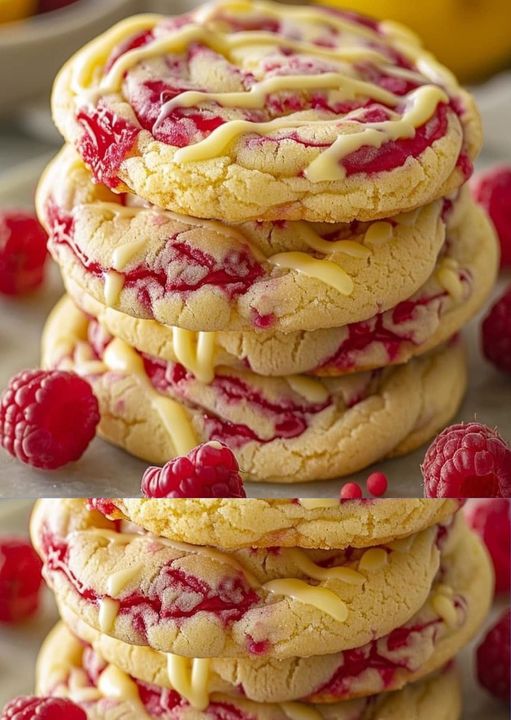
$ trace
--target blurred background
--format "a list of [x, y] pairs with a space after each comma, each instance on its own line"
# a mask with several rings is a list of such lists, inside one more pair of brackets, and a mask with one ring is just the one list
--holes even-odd
[[[2, 83], [0, 98], [0, 175], [17, 164], [48, 152], [59, 144], [60, 140], [50, 121], [48, 109], [48, 97], [54, 75], [67, 57], [87, 41], [119, 19], [135, 12], [156, 12], [181, 13], [199, 4], [196, 0], [0, 0], [0, 76]], [[506, 157], [511, 158], [511, 135], [508, 131], [508, 122], [511, 118], [511, 2], [507, 0], [430, 0], [427, 4], [405, 0], [323, 0], [325, 4], [354, 9], [367, 14], [397, 20], [408, 25], [421, 35], [426, 45], [466, 83], [472, 86], [482, 108], [487, 140], [482, 162], [486, 164]]]

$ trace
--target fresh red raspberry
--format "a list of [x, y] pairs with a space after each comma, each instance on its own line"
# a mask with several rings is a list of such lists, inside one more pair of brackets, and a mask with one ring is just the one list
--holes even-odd
[[23, 462], [42, 469], [54, 469], [81, 457], [94, 436], [99, 419], [98, 403], [89, 384], [74, 373], [59, 371], [26, 370], [13, 377], [0, 399], [0, 444], [11, 454]]
[[489, 170], [476, 176], [472, 185], [473, 196], [477, 202], [483, 206], [489, 215], [496, 229], [500, 241], [501, 251], [501, 267], [511, 266], [511, 166], [500, 166]]
[[482, 323], [482, 342], [483, 352], [486, 358], [496, 366], [501, 371], [511, 374], [511, 284], [500, 298], [492, 307]]
[[176, 457], [165, 464], [164, 468], [150, 467], [145, 471], [142, 482], [142, 492], [146, 497], [191, 498], [205, 498], [209, 497], [228, 498], [242, 498], [246, 496], [236, 457], [228, 447], [218, 442], [214, 441], [197, 446], [186, 456]]
[[511, 502], [506, 499], [473, 499], [464, 504], [464, 513], [470, 527], [478, 533], [485, 544], [492, 559], [495, 571], [495, 593], [509, 593], [511, 581]]
[[510, 676], [511, 672], [510, 655], [510, 636], [511, 628], [510, 623], [511, 609], [506, 609], [499, 620], [489, 631], [477, 649], [477, 676], [480, 684], [496, 697], [509, 703], [510, 699]]
[[358, 483], [354, 482], [348, 482], [343, 485], [340, 492], [340, 500], [353, 499], [357, 499], [362, 498], [362, 488]]
[[428, 448], [421, 468], [424, 481], [424, 497], [477, 498], [482, 497], [511, 497], [511, 449], [496, 431], [480, 423], [454, 424], [443, 430]]
[[1, 714], [0, 720], [87, 720], [87, 716], [84, 710], [70, 700], [61, 698], [42, 698], [30, 696], [16, 698], [6, 704]]
[[372, 472], [368, 477], [366, 483], [367, 489], [369, 493], [373, 496], [378, 497], [382, 496], [386, 493], [388, 486], [388, 482], [387, 478], [385, 474], [381, 472]]
[[19, 295], [29, 292], [40, 286], [44, 278], [44, 269], [47, 258], [47, 235], [33, 214], [23, 211], [0, 212], [0, 293], [7, 295]]
[[38, 610], [42, 580], [42, 563], [39, 557], [29, 542], [21, 538], [1, 538], [0, 543], [0, 623], [15, 623], [23, 620], [34, 614]]

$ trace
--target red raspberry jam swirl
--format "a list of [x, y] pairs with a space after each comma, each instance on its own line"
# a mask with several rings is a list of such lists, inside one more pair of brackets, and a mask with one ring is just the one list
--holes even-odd
[[[161, 298], [165, 293], [176, 294], [184, 298], [206, 286], [212, 286], [219, 289], [230, 299], [234, 299], [243, 294], [264, 274], [263, 268], [255, 260], [248, 249], [241, 245], [239, 250], [230, 252], [219, 261], [208, 253], [193, 247], [181, 239], [181, 232], [168, 238], [166, 246], [162, 253], [166, 259], [159, 270], [143, 264], [127, 272], [120, 273], [124, 280], [124, 288], [136, 288], [139, 300], [145, 308], [151, 309], [153, 303], [152, 298]], [[50, 229], [50, 243], [58, 251], [58, 246], [67, 246], [87, 272], [97, 277], [104, 278], [113, 268], [103, 266], [91, 260], [81, 249], [75, 239], [73, 216], [58, 208], [54, 202], [50, 201], [45, 209]], [[170, 276], [170, 268], [174, 272]]]
[[[266, 418], [271, 418], [275, 434], [268, 437], [261, 437], [257, 432], [247, 425], [229, 422], [206, 412], [205, 422], [209, 440], [224, 440], [228, 445], [237, 447], [251, 440], [261, 443], [267, 443], [279, 438], [296, 438], [307, 430], [311, 418], [331, 405], [333, 401], [330, 397], [321, 403], [299, 402], [286, 397], [279, 402], [270, 400], [259, 390], [251, 386], [239, 377], [224, 375], [216, 375], [210, 385], [218, 394], [218, 404], [227, 406], [240, 403], [251, 407], [256, 416], [263, 414]], [[145, 370], [155, 389], [163, 393], [168, 392], [192, 405], [196, 404], [189, 393], [197, 381], [194, 376], [178, 363], [169, 363], [143, 354]]]
[[[193, 391], [197, 381], [193, 374], [180, 364], [165, 361], [143, 353], [139, 353], [143, 360], [145, 371], [154, 388], [160, 393], [168, 394], [185, 402], [188, 407], [199, 408], [203, 416], [208, 440], [220, 440], [232, 448], [238, 448], [250, 441], [266, 444], [280, 438], [294, 438], [303, 434], [309, 426], [311, 419], [331, 405], [335, 401], [331, 396], [319, 403], [305, 401], [299, 402], [287, 396], [279, 402], [267, 398], [263, 392], [236, 376], [223, 375], [217, 374], [209, 386], [214, 389], [218, 397], [217, 403], [227, 406], [239, 403], [251, 407], [256, 417], [264, 415], [265, 419], [271, 418], [274, 432], [271, 436], [262, 437], [252, 428], [245, 424], [231, 422], [215, 415], [195, 402]], [[98, 323], [93, 320], [89, 322], [88, 341], [97, 358], [101, 360], [112, 338], [101, 329]], [[350, 408], [365, 399], [369, 391], [370, 381], [376, 372], [370, 375], [365, 389], [349, 399], [346, 406]]]
[[[338, 666], [329, 680], [312, 693], [311, 698], [326, 696], [338, 700], [348, 697], [354, 691], [352, 686], [360, 683], [360, 678], [364, 673], [375, 671], [379, 676], [381, 685], [375, 692], [392, 689], [399, 672], [415, 672], [421, 668], [414, 659], [414, 651], [422, 644], [431, 643], [434, 648], [438, 641], [438, 632], [443, 622], [440, 618], [427, 622], [408, 625], [397, 628], [384, 637], [373, 641], [362, 647], [344, 651]], [[466, 604], [462, 597], [455, 597], [453, 600], [456, 610], [464, 613]], [[392, 659], [392, 653], [399, 651], [399, 657]]]
[[[444, 291], [428, 296], [403, 301], [390, 310], [379, 314], [368, 320], [347, 325], [348, 335], [333, 354], [325, 360], [315, 369], [320, 370], [325, 368], [349, 371], [355, 370], [364, 364], [364, 353], [368, 353], [378, 345], [384, 348], [388, 363], [391, 364], [399, 361], [402, 351], [409, 345], [419, 346], [424, 340], [417, 340], [411, 323], [420, 324], [422, 312], [434, 313], [439, 320], [445, 312], [445, 302], [449, 297], [448, 291]], [[468, 271], [464, 271], [460, 275], [461, 282], [470, 283], [470, 276]], [[399, 330], [399, 325], [406, 325], [406, 330]], [[393, 329], [385, 326], [389, 319]]]
[[[237, 576], [219, 582], [217, 587], [213, 588], [203, 580], [174, 568], [171, 562], [160, 568], [158, 576], [154, 578], [147, 593], [136, 591], [115, 599], [119, 601], [119, 616], [129, 616], [133, 628], [139, 637], [146, 640], [149, 629], [165, 621], [170, 621], [178, 624], [200, 612], [211, 614], [226, 627], [241, 619], [246, 612], [260, 601], [258, 594], [248, 585], [242, 573]], [[70, 568], [69, 561], [70, 549], [68, 543], [51, 532], [46, 528], [42, 528], [41, 539], [46, 577], [61, 573], [82, 599], [98, 607], [101, 600], [110, 596], [100, 595], [92, 588], [85, 585]], [[169, 599], [169, 588], [173, 597]], [[155, 547], [162, 547], [155, 543]]]
[[[149, 716], [156, 718], [170, 717], [177, 720], [181, 717], [182, 713], [189, 712], [191, 706], [185, 698], [180, 695], [177, 691], [141, 681], [133, 676], [129, 676], [130, 680], [136, 685], [140, 700]], [[246, 713], [231, 703], [224, 701], [212, 700], [206, 710], [208, 719], [215, 720], [256, 720], [253, 716]], [[101, 673], [107, 668], [107, 664], [89, 645], [85, 645], [82, 660], [83, 668], [87, 676], [90, 687], [97, 687]]]
[[[235, 118], [260, 123], [296, 112], [316, 110], [322, 119], [341, 120], [349, 111], [358, 110], [366, 111], [355, 119], [361, 124], [388, 119], [390, 110], [403, 115], [406, 108], [406, 95], [426, 82], [426, 78], [414, 80], [395, 77], [371, 61], [355, 63], [354, 67], [360, 80], [374, 84], [403, 98], [403, 104], [390, 108], [383, 103], [365, 99], [336, 102], [329, 99], [329, 92], [319, 89], [300, 92], [285, 91], [268, 94], [265, 105], [262, 109], [226, 108], [214, 101], [195, 107], [175, 106], [163, 117], [160, 112], [164, 104], [189, 90], [209, 90], [199, 86], [191, 69], [199, 56], [205, 56], [208, 65], [217, 66], [222, 73], [234, 76], [247, 93], [256, 81], [253, 74], [238, 67], [222, 55], [197, 41], [178, 54], [166, 54], [163, 70], [158, 62], [145, 61], [144, 72], [136, 65], [125, 73], [122, 92], [135, 114], [137, 124], [127, 120], [105, 106], [101, 100], [93, 110], [81, 108], [77, 114], [77, 121], [83, 130], [77, 147], [99, 181], [116, 188], [120, 164], [132, 151], [141, 130], [147, 131], [158, 141], [180, 148], [205, 139], [221, 125]], [[369, 175], [402, 167], [409, 157], [417, 158], [436, 141], [445, 136], [448, 128], [448, 109], [462, 119], [465, 111], [460, 96], [453, 96], [448, 103], [440, 103], [429, 120], [417, 128], [413, 137], [387, 141], [379, 147], [364, 146], [344, 157], [342, 163], [347, 175], [362, 173]], [[265, 80], [275, 76], [303, 74], [321, 74], [338, 71], [338, 67], [323, 58], [305, 56], [284, 45], [278, 51], [260, 61]], [[220, 11], [217, 18], [232, 32], [260, 31], [289, 39], [300, 39], [300, 31], [287, 27], [278, 19], [263, 16], [245, 20]], [[150, 44], [168, 33], [194, 21], [190, 15], [179, 18], [165, 20], [152, 30], [137, 33], [114, 49], [104, 68], [105, 74], [125, 52]], [[365, 18], [349, 17], [345, 14], [345, 18], [376, 31], [375, 39], [367, 44], [398, 67], [414, 71], [416, 67], [396, 50], [379, 41], [379, 25], [371, 26]], [[249, 148], [251, 142], [287, 143], [291, 140], [309, 146], [315, 146], [314, 140], [307, 141], [294, 131], [283, 130], [276, 139], [250, 135], [243, 139]], [[342, 42], [341, 31], [325, 22], [325, 33], [311, 41], [318, 47], [335, 48]], [[471, 172], [471, 164], [464, 146], [457, 164], [466, 178]]]

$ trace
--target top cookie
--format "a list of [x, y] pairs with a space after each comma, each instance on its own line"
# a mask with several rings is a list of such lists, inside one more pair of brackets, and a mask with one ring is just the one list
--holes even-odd
[[459, 87], [453, 76], [422, 49], [417, 38], [400, 26], [325, 8], [293, 7], [255, 0], [219, 0], [181, 17], [142, 15], [124, 21], [83, 48], [66, 64], [57, 79], [52, 99], [56, 123], [67, 140], [73, 142], [99, 181], [118, 191], [130, 190], [155, 205], [186, 214], [237, 222], [252, 219], [278, 219], [340, 222], [378, 218], [415, 208], [452, 191], [466, 179], [481, 142], [480, 122], [472, 98]]
[[359, 548], [392, 542], [411, 535], [439, 523], [447, 522], [459, 507], [459, 500], [389, 499], [340, 502], [336, 499], [252, 499], [247, 500], [225, 499], [152, 499], [121, 498], [108, 501], [106, 510], [114, 516], [119, 515], [154, 534], [175, 541], [185, 541], [191, 544], [218, 546], [224, 548], [259, 547], [295, 547], [323, 549], [354, 547]]

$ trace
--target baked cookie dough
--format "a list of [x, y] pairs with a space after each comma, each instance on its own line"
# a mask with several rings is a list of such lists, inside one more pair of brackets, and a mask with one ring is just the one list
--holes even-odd
[[306, 550], [297, 548], [222, 550], [215, 547], [178, 543], [142, 532], [140, 528], [119, 529], [118, 524], [87, 508], [85, 501], [42, 500], [37, 506], [31, 522], [32, 543], [43, 560], [45, 578], [61, 603], [77, 612], [84, 622], [125, 642], [189, 657], [271, 657], [277, 659], [335, 653], [364, 645], [406, 623], [425, 603], [440, 567], [441, 557], [457, 539], [464, 526], [461, 515], [453, 525], [435, 525], [409, 537], [408, 541], [357, 550]]
[[48, 636], [39, 655], [36, 671], [38, 693], [47, 696], [66, 696], [79, 704], [86, 710], [88, 720], [179, 720], [217, 720], [221, 719], [252, 720], [402, 720], [458, 720], [461, 712], [461, 690], [456, 670], [452, 667], [396, 692], [382, 694], [376, 697], [357, 699], [340, 703], [310, 705], [302, 703], [255, 703], [248, 700], [215, 693], [211, 696], [209, 704], [201, 710], [193, 708], [179, 693], [137, 680], [95, 654], [74, 637], [61, 622]]
[[96, 318], [108, 333], [120, 338], [140, 351], [173, 362], [179, 362], [200, 380], [210, 383], [217, 367], [247, 368], [263, 376], [281, 376], [307, 373], [319, 376], [335, 376], [403, 363], [432, 349], [445, 342], [462, 328], [485, 303], [494, 283], [498, 266], [498, 242], [483, 211], [472, 204], [466, 217], [451, 233], [439, 257], [433, 274], [415, 294], [397, 305], [366, 320], [340, 327], [306, 332], [283, 333], [270, 331], [219, 332], [195, 332], [167, 326], [152, 320], [144, 320], [118, 311], [96, 300], [65, 271], [64, 280], [66, 289], [77, 305], [89, 315]]
[[62, 604], [59, 608], [61, 617], [74, 634], [93, 649], [97, 655], [138, 680], [185, 693], [192, 704], [196, 700], [192, 682], [183, 682], [180, 673], [187, 677], [200, 664], [206, 673], [205, 694], [220, 693], [243, 697], [256, 702], [336, 702], [398, 689], [440, 669], [466, 645], [478, 630], [491, 602], [492, 588], [491, 566], [486, 551], [477, 536], [464, 529], [444, 553], [440, 572], [423, 607], [404, 625], [393, 629], [388, 635], [371, 641], [364, 646], [336, 654], [281, 660], [266, 657], [245, 659], [215, 658], [204, 661], [185, 659], [160, 652], [147, 647], [129, 645], [95, 629], [81, 620], [69, 606]]
[[251, 219], [343, 222], [378, 218], [413, 209], [451, 192], [466, 180], [481, 143], [480, 121], [471, 96], [460, 88], [452, 74], [423, 49], [415, 35], [396, 23], [375, 21], [350, 13], [320, 7], [282, 6], [273, 2], [220, 0], [179, 17], [143, 15], [127, 19], [92, 41], [67, 62], [56, 80], [53, 95], [53, 117], [66, 140], [74, 144], [95, 175], [96, 180], [122, 193], [126, 188], [155, 205], [188, 215], [239, 222]]
[[363, 548], [395, 542], [437, 524], [449, 524], [461, 501], [454, 499], [398, 499], [347, 501], [341, 502], [337, 499], [314, 499], [306, 498], [284, 499], [247, 499], [241, 502], [235, 499], [156, 499], [116, 498], [108, 502], [108, 517], [128, 520], [156, 535], [180, 542], [185, 541], [192, 544], [217, 546], [230, 549], [253, 547], [297, 547], [329, 550], [348, 547]]
[[222, 440], [235, 451], [241, 468], [251, 480], [265, 482], [301, 482], [339, 477], [356, 471], [392, 453], [398, 454], [419, 446], [436, 433], [456, 412], [466, 388], [466, 370], [464, 349], [458, 341], [404, 365], [334, 378], [311, 378], [303, 375], [280, 378], [265, 378], [246, 371], [218, 368], [214, 380], [208, 384], [202, 383], [179, 363], [170, 363], [139, 353], [121, 339], [108, 336], [66, 297], [55, 309], [48, 320], [43, 337], [43, 366], [48, 369], [72, 370], [87, 378], [99, 400], [101, 413], [100, 435], [131, 453], [150, 462], [162, 464], [174, 456], [185, 454], [199, 443], [208, 440]]
[[415, 211], [369, 223], [249, 222], [233, 225], [177, 215], [142, 203], [126, 194], [119, 196], [92, 182], [91, 175], [68, 146], [45, 172], [38, 193], [38, 214], [50, 237], [49, 246], [63, 273], [100, 302], [134, 317], [154, 319], [161, 323], [199, 331], [262, 329], [289, 332], [339, 326], [368, 319], [413, 295], [432, 275], [449, 226], [452, 233], [473, 232], [468, 191], [457, 201], [439, 200]]

